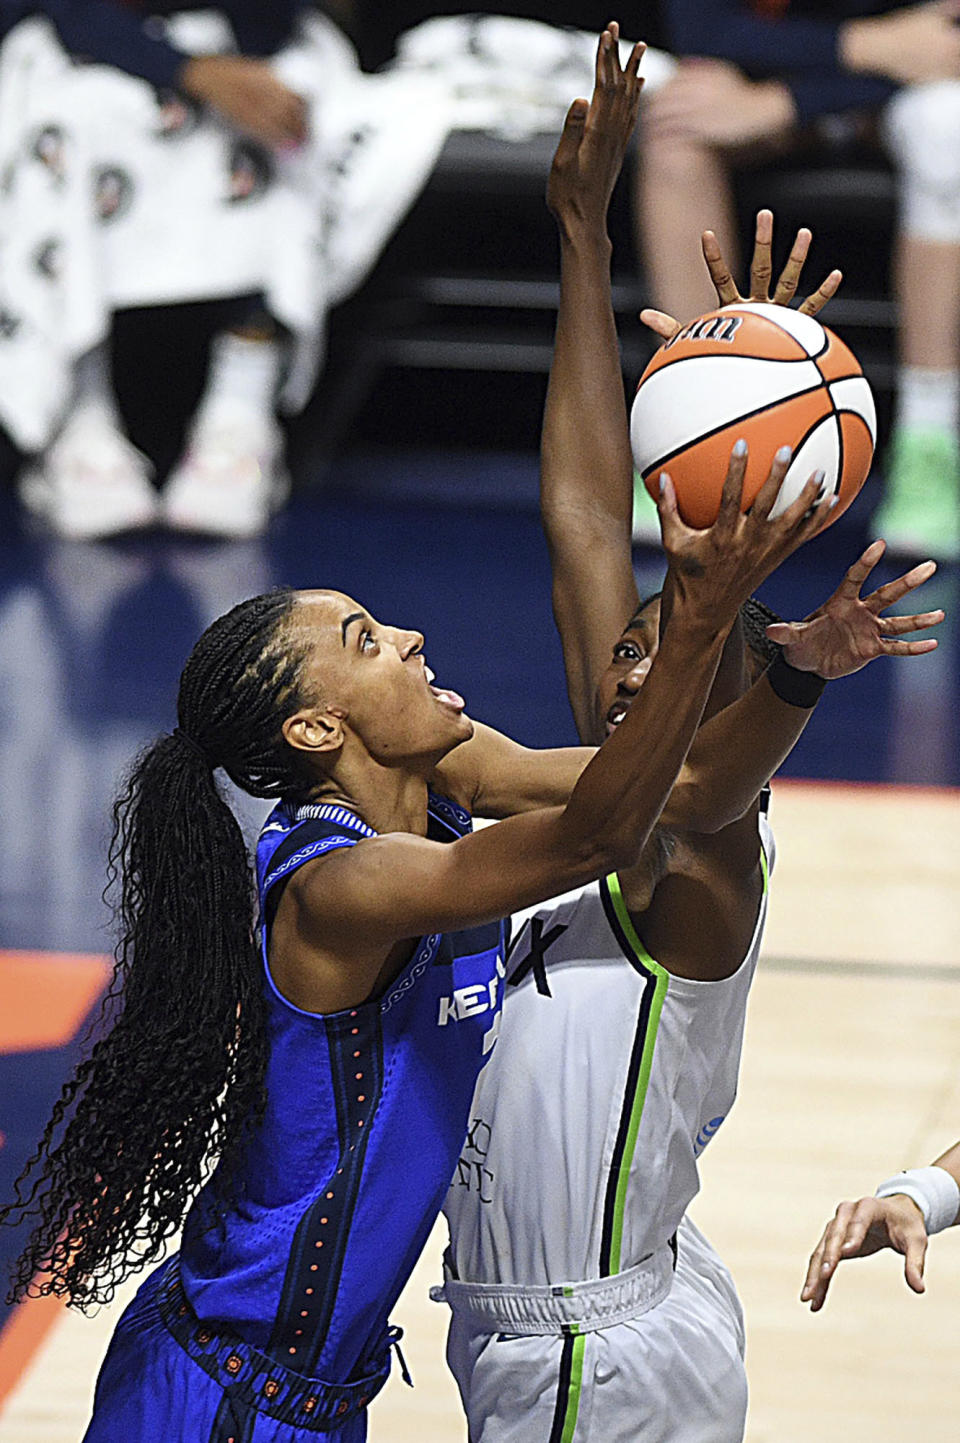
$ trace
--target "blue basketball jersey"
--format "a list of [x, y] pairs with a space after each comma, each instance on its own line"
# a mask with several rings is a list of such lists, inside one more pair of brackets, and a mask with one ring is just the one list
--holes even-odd
[[[256, 849], [269, 1036], [266, 1113], [242, 1163], [237, 1202], [224, 1212], [211, 1181], [201, 1192], [187, 1217], [178, 1271], [190, 1312], [211, 1330], [226, 1330], [294, 1373], [344, 1384], [375, 1372], [386, 1352], [387, 1319], [440, 1210], [466, 1134], [474, 1083], [497, 1038], [502, 997], [504, 925], [496, 923], [449, 935], [419, 938], [408, 963], [379, 995], [354, 1008], [322, 1016], [301, 1010], [282, 997], [269, 975], [269, 926], [284, 884], [297, 869], [340, 849], [360, 845], [376, 833], [340, 805], [278, 806], [265, 823]], [[437, 840], [453, 841], [470, 830], [469, 814], [442, 797], [430, 796], [429, 834]]]

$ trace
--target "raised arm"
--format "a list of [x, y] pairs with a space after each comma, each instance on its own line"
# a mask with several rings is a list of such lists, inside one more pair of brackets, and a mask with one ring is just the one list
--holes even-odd
[[316, 1010], [346, 1006], [367, 995], [397, 945], [420, 934], [457, 929], [488, 921], [632, 863], [640, 853], [672, 787], [702, 713], [725, 638], [745, 594], [823, 523], [810, 513], [816, 489], [811, 485], [780, 518], [768, 520], [769, 506], [756, 504], [746, 516], [740, 510], [740, 491], [730, 477], [717, 522], [708, 531], [691, 531], [679, 518], [672, 486], [666, 481], [660, 503], [665, 545], [677, 590], [667, 636], [640, 697], [616, 735], [589, 761], [565, 807], [519, 815], [447, 846], [400, 832], [374, 838], [301, 868], [289, 882], [283, 905], [296, 922], [295, 953], [311, 971]]
[[802, 622], [773, 624], [766, 629], [769, 637], [783, 646], [781, 656], [745, 694], [701, 726], [663, 816], [664, 825], [701, 832], [716, 832], [743, 815], [792, 749], [804, 729], [826, 681], [853, 674], [878, 657], [924, 655], [937, 648], [936, 639], [905, 640], [911, 633], [939, 625], [945, 616], [942, 610], [886, 618], [881, 613], [930, 580], [937, 566], [930, 560], [863, 597], [862, 589], [884, 553], [885, 543], [875, 540], [849, 569], [835, 593]]
[[581, 739], [592, 739], [593, 687], [638, 599], [631, 563], [632, 464], [622, 372], [610, 290], [611, 245], [605, 224], [609, 202], [636, 119], [641, 83], [637, 72], [644, 47], [636, 46], [625, 69], [620, 67], [616, 25], [602, 34], [597, 56], [596, 85], [590, 105], [580, 99], [571, 106], [551, 170], [546, 199], [560, 229], [560, 305], [542, 434], [541, 463], [541, 512], [552, 564], [554, 612], [563, 647], [571, 706]]

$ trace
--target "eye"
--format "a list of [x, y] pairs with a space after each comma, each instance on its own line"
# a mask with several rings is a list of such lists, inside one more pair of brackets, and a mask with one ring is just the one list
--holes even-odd
[[376, 651], [377, 647], [377, 643], [372, 633], [368, 630], [363, 630], [360, 635], [360, 649], [362, 653]]
[[613, 649], [613, 660], [625, 661], [634, 664], [644, 659], [644, 654], [638, 646], [631, 642], [621, 641], [616, 644]]

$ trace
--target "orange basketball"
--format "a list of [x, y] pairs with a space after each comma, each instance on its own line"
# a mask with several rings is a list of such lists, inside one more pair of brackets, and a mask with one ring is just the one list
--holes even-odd
[[776, 516], [794, 500], [815, 470], [826, 472], [821, 503], [837, 495], [832, 521], [848, 508], [868, 476], [877, 433], [873, 394], [854, 355], [836, 335], [813, 318], [773, 304], [739, 302], [710, 312], [688, 325], [656, 352], [640, 379], [631, 414], [631, 439], [635, 466], [656, 500], [660, 473], [666, 470], [675, 484], [680, 512], [686, 523], [702, 529], [715, 520], [732, 448], [739, 438], [747, 440], [749, 452], [743, 496], [745, 510], [753, 502], [781, 445], [790, 445], [794, 454], [772, 513]]

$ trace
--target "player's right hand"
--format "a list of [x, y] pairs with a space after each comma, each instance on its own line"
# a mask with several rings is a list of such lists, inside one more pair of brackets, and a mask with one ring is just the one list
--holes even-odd
[[806, 1278], [800, 1295], [801, 1301], [810, 1303], [813, 1313], [823, 1307], [831, 1280], [840, 1262], [849, 1258], [866, 1256], [889, 1247], [905, 1257], [904, 1273], [907, 1284], [917, 1294], [925, 1291], [923, 1276], [928, 1239], [921, 1210], [911, 1198], [901, 1194], [884, 1198], [867, 1197], [855, 1202], [840, 1202], [833, 1219], [828, 1224], [809, 1261]]
[[661, 492], [658, 504], [662, 536], [677, 599], [684, 599], [699, 617], [725, 627], [732, 625], [741, 604], [792, 552], [823, 529], [830, 517], [831, 503], [816, 506], [823, 482], [822, 471], [811, 477], [794, 502], [774, 519], [770, 515], [793, 456], [789, 446], [778, 450], [765, 483], [747, 512], [740, 510], [748, 456], [746, 442], [738, 441], [733, 449], [724, 484], [717, 518], [711, 527], [699, 530], [687, 526], [680, 517], [674, 488], [667, 472], [660, 473]]
[[184, 65], [180, 78], [181, 88], [195, 99], [216, 109], [232, 124], [267, 145], [280, 147], [298, 145], [306, 139], [308, 131], [308, 112], [306, 100], [283, 84], [265, 61], [233, 55], [204, 55], [192, 58]]
[[[749, 296], [741, 295], [713, 230], [706, 230], [700, 239], [703, 255], [717, 294], [717, 306], [747, 301], [789, 306], [795, 296], [812, 239], [812, 233], [805, 227], [798, 231], [788, 259], [779, 277], [772, 298], [769, 291], [772, 274], [772, 242], [774, 218], [771, 210], [763, 209], [757, 213], [754, 250], [751, 263]], [[798, 308], [800, 313], [815, 316], [836, 293], [842, 281], [842, 271], [835, 269], [829, 273], [817, 290], [807, 297]], [[665, 341], [669, 341], [682, 327], [673, 316], [647, 307], [640, 314], [640, 320]]]

